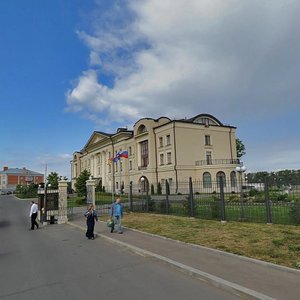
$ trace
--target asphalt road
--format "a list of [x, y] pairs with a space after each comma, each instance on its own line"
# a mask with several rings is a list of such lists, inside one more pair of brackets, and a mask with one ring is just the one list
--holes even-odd
[[94, 240], [87, 240], [82, 231], [68, 225], [50, 225], [42, 227], [38, 230], [30, 231], [30, 220], [28, 216], [30, 207], [30, 201], [17, 200], [11, 195], [0, 196], [0, 299], [41, 299], [45, 300], [62, 299], [140, 299], [170, 299], [174, 300], [203, 299], [207, 300], [242, 299], [237, 296], [217, 288], [181, 272], [159, 261], [139, 255], [100, 238]]

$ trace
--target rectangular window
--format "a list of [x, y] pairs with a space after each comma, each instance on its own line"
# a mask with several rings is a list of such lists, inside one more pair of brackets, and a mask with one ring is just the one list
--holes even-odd
[[171, 152], [168, 152], [167, 155], [167, 164], [172, 164]]
[[210, 135], [205, 135], [205, 145], [211, 145], [211, 139]]
[[166, 145], [170, 145], [171, 144], [171, 140], [170, 135], [167, 135], [166, 138]]
[[140, 143], [141, 147], [141, 167], [147, 167], [149, 162], [148, 151], [148, 140], [146, 141], [144, 141]]
[[123, 170], [123, 164], [120, 160], [120, 172], [124, 171]]
[[212, 152], [211, 151], [207, 151], [206, 154], [206, 161], [207, 165], [212, 165]]
[[132, 147], [130, 146], [128, 150], [128, 153], [130, 157], [132, 154]]
[[160, 165], [164, 165], [164, 154], [160, 154]]
[[159, 137], [159, 147], [163, 147], [163, 137]]
[[129, 170], [132, 170], [132, 161], [130, 159], [129, 164]]

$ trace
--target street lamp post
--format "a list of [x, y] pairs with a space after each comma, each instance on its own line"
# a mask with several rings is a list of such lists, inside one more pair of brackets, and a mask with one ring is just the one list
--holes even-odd
[[236, 167], [236, 171], [239, 173], [240, 183], [240, 218], [242, 222], [245, 218], [244, 211], [244, 203], [243, 186], [243, 175], [246, 171], [246, 167], [242, 165]]

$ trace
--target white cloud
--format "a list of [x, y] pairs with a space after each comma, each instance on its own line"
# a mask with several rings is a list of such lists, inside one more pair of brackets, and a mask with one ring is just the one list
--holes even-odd
[[[97, 10], [93, 13], [92, 29], [78, 31], [78, 36], [90, 49], [90, 69], [82, 72], [73, 88], [67, 95], [68, 110], [76, 111], [100, 124], [107, 124], [112, 121], [120, 121], [128, 124], [146, 116], [155, 117], [166, 115], [172, 118], [177, 117], [192, 116], [198, 113], [207, 112], [215, 115], [226, 123], [245, 122], [275, 117], [289, 111], [299, 111], [299, 91], [300, 45], [298, 39], [300, 28], [300, 20], [297, 13], [300, 9], [300, 2], [295, 0], [251, 1], [229, 0], [171, 0], [132, 0], [126, 2], [127, 6], [118, 1], [109, 11]], [[111, 79], [108, 84], [107, 77]]]
[[[100, 65], [100, 69], [84, 71], [79, 78], [77, 86], [66, 95], [69, 108], [76, 111], [90, 109], [98, 113], [106, 111], [108, 119], [116, 114], [118, 118], [130, 120], [145, 115], [156, 116], [169, 113], [171, 108], [175, 103], [176, 109], [171, 113], [178, 116], [204, 110], [210, 111], [212, 107], [215, 114], [227, 116], [233, 111], [238, 112], [249, 108], [255, 103], [260, 105], [261, 114], [265, 113], [271, 103], [274, 110], [284, 109], [285, 105], [282, 100], [287, 90], [295, 89], [297, 81], [291, 77], [295, 74], [288, 68], [299, 64], [299, 55], [295, 50], [294, 57], [286, 56], [284, 52], [287, 47], [299, 46], [296, 35], [300, 24], [294, 12], [299, 2], [293, 1], [272, 1], [272, 5], [267, 1], [255, 1], [247, 2], [234, 0], [228, 1], [195, 0], [187, 2], [182, 0], [172, 1], [130, 1], [127, 10], [132, 12], [135, 17], [119, 23], [115, 20], [122, 10], [119, 6], [114, 6], [114, 13], [98, 16], [99, 22], [91, 34], [80, 30], [78, 34], [91, 50], [90, 59], [91, 65]], [[115, 76], [113, 86], [109, 89], [101, 79], [101, 72], [109, 72]], [[293, 107], [297, 99], [293, 98], [287, 100]], [[282, 77], [282, 70], [291, 80]], [[124, 109], [116, 109], [116, 105], [122, 105]]]

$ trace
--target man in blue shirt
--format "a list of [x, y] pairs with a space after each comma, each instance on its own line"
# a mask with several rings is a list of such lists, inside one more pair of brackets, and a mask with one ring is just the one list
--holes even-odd
[[111, 211], [111, 219], [113, 220], [113, 224], [111, 228], [111, 234], [114, 230], [115, 225], [117, 225], [118, 229], [118, 233], [121, 234], [123, 233], [122, 228], [123, 209], [123, 205], [120, 203], [121, 201], [120, 197], [117, 197], [115, 202], [112, 204]]

